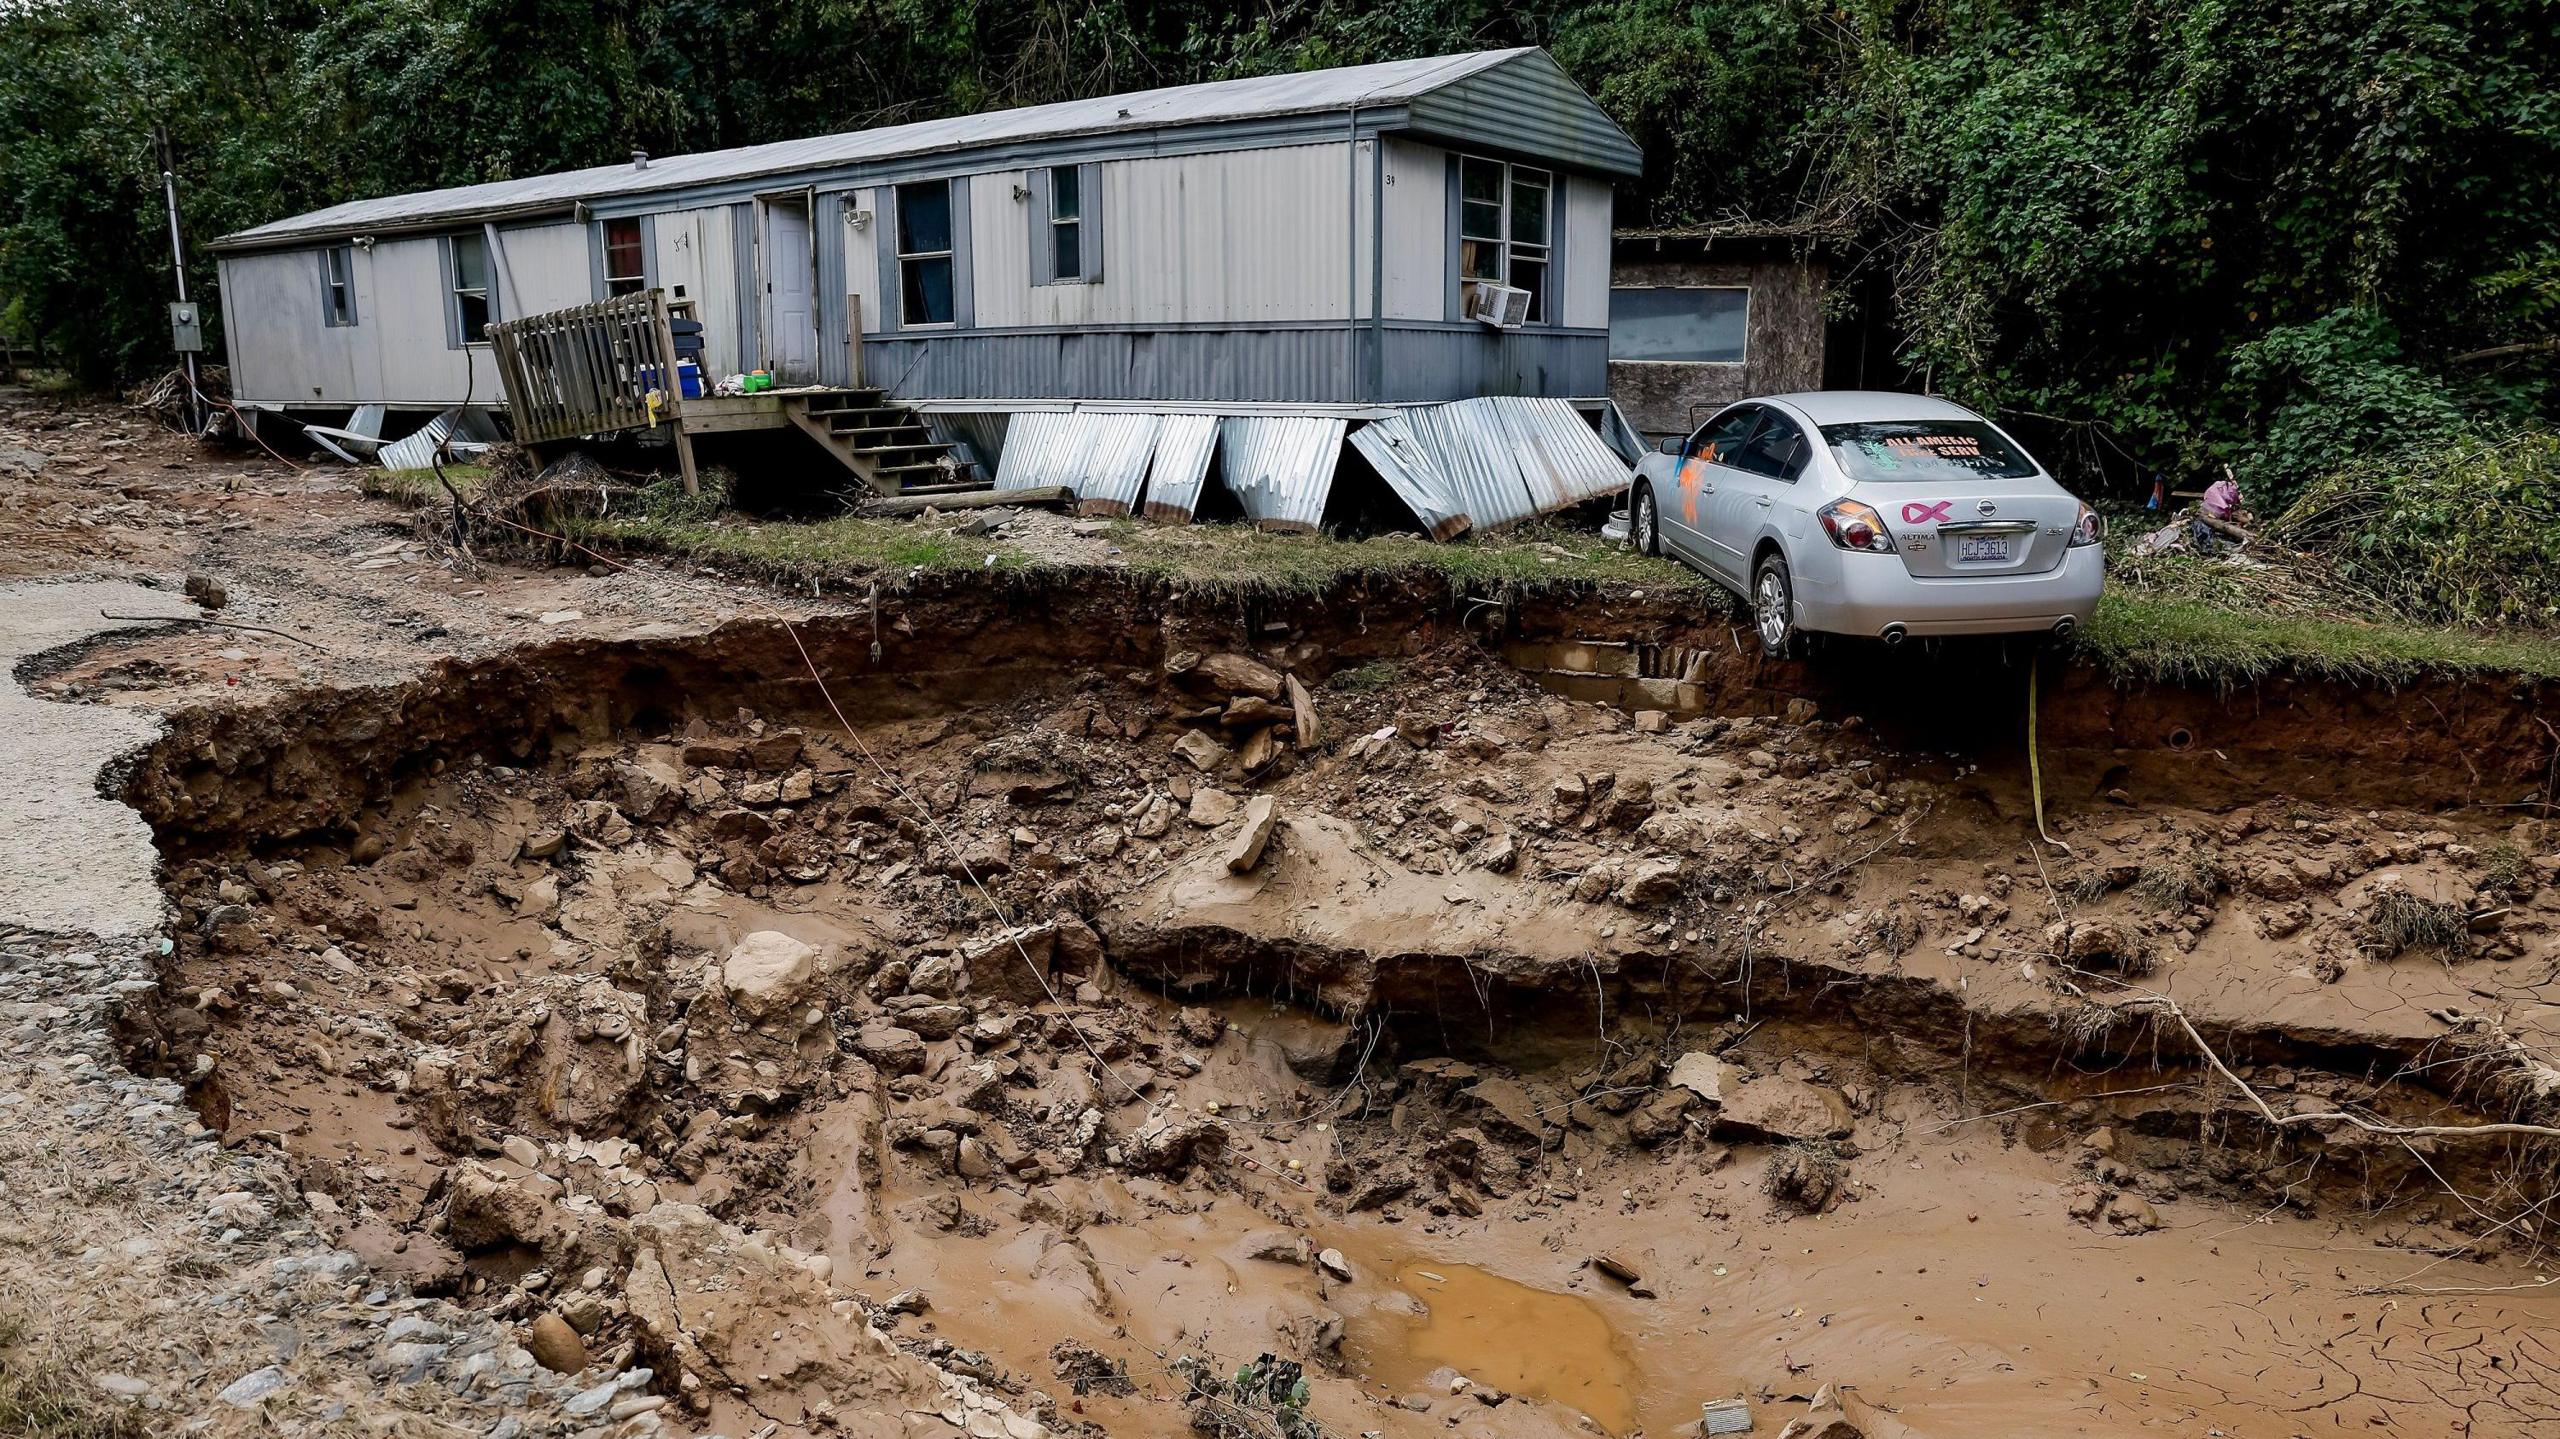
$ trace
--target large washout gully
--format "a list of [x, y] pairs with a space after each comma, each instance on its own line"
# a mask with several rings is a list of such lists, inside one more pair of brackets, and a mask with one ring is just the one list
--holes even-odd
[[[1108, 577], [1040, 591], [988, 576], [774, 618], [761, 601], [689, 607], [672, 579], [509, 568], [450, 578], [363, 568], [390, 538], [288, 517], [220, 534], [234, 617], [312, 616], [328, 654], [76, 613], [183, 614], [174, 577], [102, 596], [21, 583], [10, 614], [66, 617], [18, 647], [10, 711], [76, 778], [13, 792], [17, 921], [0, 940], [0, 1205], [13, 1273], [0, 1349], [43, 1355], [101, 1430], [495, 1435], [1649, 1433], [2293, 1433], [2343, 1426], [2525, 1435], [2559, 1420], [2544, 1284], [2558, 859], [2533, 791], [2550, 759], [2521, 695], [2486, 684], [2366, 691], [2287, 681], [2235, 698], [2044, 671], [2044, 847], [2014, 726], [2024, 675], [1989, 658], [1770, 668], [1738, 656], [1715, 616], [1621, 592], [1480, 601], [1414, 580], [1250, 604]], [[473, 625], [474, 592], [502, 592], [523, 620]]]

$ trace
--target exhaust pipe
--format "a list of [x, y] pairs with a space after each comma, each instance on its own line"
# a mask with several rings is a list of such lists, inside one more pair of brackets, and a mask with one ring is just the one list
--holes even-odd
[[2076, 632], [2077, 622], [2075, 617], [2066, 615], [2056, 621], [2052, 633], [2057, 640], [2069, 640]]
[[1886, 625], [1880, 633], [1880, 637], [1887, 646], [1898, 646], [1907, 638], [1907, 629], [1901, 622]]

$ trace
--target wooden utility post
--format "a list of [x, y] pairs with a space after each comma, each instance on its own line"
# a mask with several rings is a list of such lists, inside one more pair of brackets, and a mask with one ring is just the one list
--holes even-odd
[[690, 439], [683, 421], [681, 377], [664, 290], [653, 289], [649, 292], [651, 320], [660, 359], [659, 372], [665, 414], [672, 427], [684, 494], [691, 497], [699, 493], [698, 473]]
[[862, 326], [861, 295], [848, 293], [847, 298], [848, 330], [847, 339], [848, 361], [848, 388], [861, 389], [864, 381], [861, 345]]

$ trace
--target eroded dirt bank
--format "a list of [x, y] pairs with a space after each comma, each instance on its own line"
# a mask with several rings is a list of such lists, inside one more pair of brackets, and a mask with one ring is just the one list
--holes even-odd
[[[2487, 692], [2353, 700], [2371, 712], [2454, 703], [2466, 722], [2348, 735], [2312, 689], [2223, 701], [2059, 686], [2044, 697], [2048, 815], [2070, 851], [2039, 851], [1996, 665], [1926, 708], [1864, 687], [1790, 700], [1637, 608], [1492, 614], [1390, 589], [1307, 614], [974, 592], [912, 597], [800, 631], [854, 733], [836, 729], [787, 631], [744, 621], [704, 640], [560, 643], [274, 706], [188, 713], [119, 782], [160, 834], [182, 927], [160, 1002], [127, 1009], [128, 1053], [182, 1079], [225, 1143], [281, 1147], [317, 1216], [384, 1271], [519, 1322], [547, 1363], [647, 1367], [660, 1422], [702, 1432], [894, 1432], [920, 1414], [988, 1432], [1267, 1430], [1266, 1411], [1185, 1404], [1187, 1354], [1225, 1375], [1262, 1352], [1307, 1365], [1313, 1418], [1335, 1433], [1665, 1433], [1740, 1395], [1774, 1433], [1821, 1384], [1849, 1386], [1867, 1433], [2529, 1432], [2560, 1419], [2539, 1264], [2552, 1151], [2535, 1136], [2420, 1136], [2274, 1122], [2202, 1062], [2181, 1015], [2278, 1115], [2346, 1108], [2386, 1126], [2552, 1119], [2553, 826], [2498, 803], [2549, 759]], [[1712, 713], [1641, 716], [1543, 691], [1497, 654], [1562, 639], [1642, 644]]]

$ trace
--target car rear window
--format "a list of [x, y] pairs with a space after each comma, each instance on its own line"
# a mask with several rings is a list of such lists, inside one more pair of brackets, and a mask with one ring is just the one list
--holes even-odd
[[1850, 478], [1860, 483], [1945, 482], [1984, 477], [2021, 478], [2036, 474], [2035, 464], [1989, 425], [1980, 421], [1889, 421], [1823, 425], [1823, 437]]

